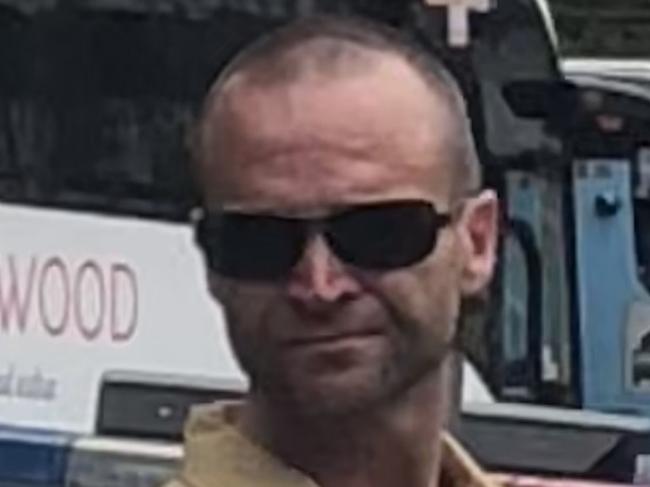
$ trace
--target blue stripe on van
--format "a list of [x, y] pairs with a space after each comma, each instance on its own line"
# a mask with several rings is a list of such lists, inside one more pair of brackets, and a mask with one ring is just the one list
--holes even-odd
[[29, 484], [33, 485], [62, 486], [65, 478], [68, 459], [74, 436], [61, 433], [6, 427], [0, 426], [0, 484], [4, 482], [13, 485]]

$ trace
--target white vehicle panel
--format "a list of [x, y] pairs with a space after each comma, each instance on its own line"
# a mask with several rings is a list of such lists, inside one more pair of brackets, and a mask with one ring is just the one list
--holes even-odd
[[208, 295], [199, 254], [194, 250], [190, 229], [186, 226], [150, 222], [145, 220], [103, 217], [69, 212], [23, 208], [0, 204], [0, 408], [0, 424], [91, 434], [94, 426], [98, 396], [102, 375], [114, 370], [164, 374], [203, 376], [230, 383], [245, 383], [228, 347], [221, 310]]

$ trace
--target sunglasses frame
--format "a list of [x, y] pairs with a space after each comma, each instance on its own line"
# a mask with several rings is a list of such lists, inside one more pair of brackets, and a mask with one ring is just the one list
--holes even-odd
[[[360, 269], [375, 271], [387, 271], [407, 267], [423, 260], [426, 256], [435, 251], [441, 230], [452, 224], [458, 213], [457, 211], [439, 212], [432, 201], [418, 199], [403, 199], [364, 203], [346, 206], [324, 217], [288, 217], [261, 212], [233, 211], [229, 210], [221, 211], [208, 210], [203, 207], [198, 207], [193, 210], [190, 217], [194, 230], [195, 242], [203, 255], [208, 266], [214, 273], [241, 280], [264, 281], [281, 279], [288, 276], [302, 256], [310, 238], [319, 234], [323, 236], [332, 252], [344, 263]], [[210, 254], [211, 245], [207, 244], [206, 226], [217, 227], [230, 217], [243, 217], [275, 219], [289, 225], [295, 225], [294, 238], [299, 237], [300, 243], [297, 249], [288, 249], [292, 254], [286, 263], [267, 275], [263, 272], [231, 272], [213, 265], [216, 258]], [[429, 242], [419, 251], [414, 253], [408, 258], [404, 257], [393, 262], [389, 259], [378, 259], [374, 262], [369, 258], [360, 257], [360, 253], [344, 249], [346, 245], [342, 243], [343, 239], [335, 230], [337, 221], [364, 211], [385, 208], [396, 209], [400, 207], [409, 208], [417, 205], [427, 208], [430, 213]], [[287, 244], [291, 245], [290, 236], [286, 235]]]

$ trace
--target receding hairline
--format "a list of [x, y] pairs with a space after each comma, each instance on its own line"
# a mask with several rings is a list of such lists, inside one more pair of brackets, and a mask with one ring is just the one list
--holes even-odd
[[457, 187], [469, 185], [473, 189], [480, 184], [481, 176], [473, 139], [467, 116], [465, 101], [455, 80], [438, 59], [409, 41], [402, 33], [384, 25], [358, 18], [320, 16], [299, 20], [278, 29], [259, 39], [239, 53], [220, 74], [212, 85], [203, 105], [198, 127], [200, 139], [206, 122], [210, 117], [218, 104], [233, 86], [250, 86], [268, 88], [279, 85], [289, 85], [303, 81], [306, 75], [315, 73], [333, 79], [359, 75], [368, 75], [373, 63], [377, 63], [383, 56], [391, 56], [399, 60], [425, 84], [435, 104], [444, 103], [452, 120], [455, 145], [450, 148], [456, 161], [452, 164]]
[[392, 55], [402, 60], [433, 92], [444, 97], [460, 115], [465, 115], [465, 103], [455, 80], [443, 64], [435, 57], [418, 46], [402, 32], [385, 25], [362, 18], [320, 15], [297, 20], [262, 36], [238, 53], [221, 72], [210, 88], [203, 108], [207, 108], [224, 93], [224, 89], [234, 81], [245, 77], [246, 82], [260, 85], [298, 82], [307, 73], [316, 70], [332, 77], [353, 75], [383, 55]]
[[[401, 64], [420, 81], [429, 84], [420, 74], [416, 72], [408, 61], [399, 52], [382, 50], [376, 47], [357, 44], [347, 40], [323, 36], [310, 39], [302, 44], [290, 47], [285, 51], [276, 52], [272, 57], [254, 58], [214, 84], [211, 90], [214, 97], [227, 93], [230, 86], [241, 85], [264, 89], [277, 86], [288, 86], [301, 83], [312, 75], [327, 80], [335, 80], [358, 76], [368, 76], [385, 61], [390, 60]], [[435, 90], [438, 96], [439, 90]]]

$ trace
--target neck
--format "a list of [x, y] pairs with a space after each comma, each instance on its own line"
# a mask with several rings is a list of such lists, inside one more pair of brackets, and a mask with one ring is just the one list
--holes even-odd
[[399, 399], [364, 411], [360, 414], [306, 420], [298, 414], [274, 407], [262, 398], [252, 394], [241, 419], [241, 426], [245, 433], [264, 446], [288, 464], [308, 474], [322, 487], [385, 487], [399, 485], [414, 487], [436, 487], [440, 469], [441, 437], [447, 415], [451, 368], [451, 357], [436, 370], [424, 377]]

